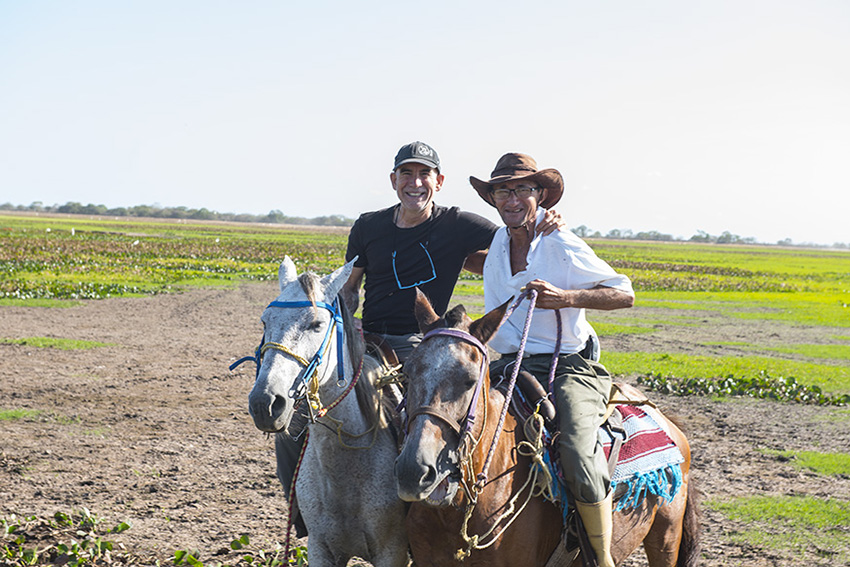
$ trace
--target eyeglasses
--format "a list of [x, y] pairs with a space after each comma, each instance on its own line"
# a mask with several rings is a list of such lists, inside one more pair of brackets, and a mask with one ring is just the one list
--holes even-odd
[[401, 283], [399, 277], [396, 265], [396, 257], [397, 251], [393, 250], [392, 255], [392, 269], [399, 289], [406, 289], [415, 287], [427, 283], [436, 279], [435, 267], [432, 259], [425, 245], [421, 241], [419, 244], [425, 252], [428, 261], [430, 265], [431, 275], [429, 278], [407, 285]]
[[540, 188], [537, 187], [519, 187], [515, 189], [501, 188], [490, 190], [495, 200], [503, 201], [506, 200], [513, 194], [520, 199], [529, 197]]

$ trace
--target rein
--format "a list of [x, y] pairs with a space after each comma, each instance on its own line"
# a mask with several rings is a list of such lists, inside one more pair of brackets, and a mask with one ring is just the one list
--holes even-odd
[[[518, 516], [535, 494], [533, 487], [538, 484], [537, 474], [530, 475], [526, 482], [510, 500], [504, 514], [500, 515], [486, 534], [469, 536], [467, 530], [469, 520], [488, 479], [488, 470], [493, 458], [513, 394], [525, 349], [537, 296], [537, 290], [526, 290], [521, 293], [506, 311], [499, 325], [503, 325], [524, 299], [528, 298], [530, 302], [513, 371], [510, 379], [494, 434], [481, 470], [477, 475], [475, 483], [469, 488], [465, 480], [460, 484], [469, 498], [460, 535], [467, 544], [467, 550], [458, 550], [458, 558], [462, 559], [470, 554], [473, 549], [482, 549], [493, 545]], [[458, 422], [438, 408], [431, 406], [423, 406], [410, 413], [408, 426], [417, 415], [430, 415], [437, 418], [452, 428], [460, 437], [459, 450], [462, 460], [461, 467], [472, 473], [471, 458], [473, 444], [468, 453], [462, 449], [467, 436], [471, 437], [476, 415], [476, 410], [487, 373], [489, 357], [486, 347], [472, 335], [462, 330], [441, 328], [430, 331], [423, 338], [423, 342], [432, 336], [447, 336], [457, 338], [472, 344], [483, 354], [481, 369], [469, 407], [464, 418]], [[519, 451], [536, 462], [542, 462], [542, 423], [531, 428], [537, 433], [535, 443], [524, 442], [528, 446]], [[556, 310], [557, 338], [549, 373], [549, 392], [552, 390], [561, 341], [561, 314]], [[514, 505], [520, 494], [530, 483], [532, 488], [524, 502], [518, 508]], [[510, 517], [504, 526], [494, 534], [497, 527], [505, 517]], [[486, 544], [478, 543], [482, 537], [490, 539]]]
[[[525, 297], [529, 298], [529, 306], [513, 371], [505, 396], [505, 400], [498, 420], [497, 427], [481, 472], [477, 476], [476, 482], [474, 486], [475, 490], [480, 494], [487, 480], [487, 471], [494, 455], [497, 444], [512, 397], [526, 344], [534, 309], [536, 304], [537, 290], [525, 290], [508, 309], [500, 322], [500, 327], [510, 317]], [[554, 377], [550, 376], [550, 383]], [[551, 369], [554, 370], [554, 364]]]
[[[291, 308], [320, 307], [329, 311], [332, 319], [321, 344], [314, 356], [309, 360], [294, 352], [285, 345], [265, 340], [265, 333], [253, 356], [246, 356], [229, 365], [231, 371], [245, 362], [252, 361], [256, 364], [255, 381], [258, 377], [264, 354], [269, 350], [275, 350], [288, 355], [304, 366], [301, 382], [295, 392], [289, 394], [297, 402], [307, 398], [311, 423], [321, 423], [316, 420], [326, 416], [337, 427], [328, 429], [336, 431], [340, 444], [347, 449], [368, 449], [373, 446], [377, 435], [377, 424], [360, 435], [350, 434], [343, 429], [343, 422], [327, 414], [343, 400], [356, 385], [362, 372], [365, 356], [361, 358], [357, 369], [346, 389], [332, 402], [326, 406], [322, 406], [318, 393], [318, 372], [330, 347], [332, 334], [336, 331], [337, 341], [337, 383], [340, 387], [346, 383], [344, 361], [344, 324], [338, 296], [333, 303], [302, 301], [272, 301], [266, 308]], [[286, 540], [284, 557], [289, 557], [292, 522], [292, 510], [295, 499], [295, 487], [309, 438], [309, 428], [298, 458], [291, 484], [287, 519]], [[372, 442], [366, 447], [350, 446], [343, 441], [343, 435], [356, 439], [364, 436], [373, 432]]]

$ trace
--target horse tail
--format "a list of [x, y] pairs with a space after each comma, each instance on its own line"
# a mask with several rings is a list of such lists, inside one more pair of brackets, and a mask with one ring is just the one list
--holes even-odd
[[683, 518], [683, 530], [681, 539], [676, 567], [695, 567], [699, 564], [701, 549], [701, 537], [702, 533], [700, 519], [701, 515], [699, 503], [701, 495], [700, 491], [696, 488], [693, 479], [689, 478], [687, 493], [687, 499], [686, 506]]

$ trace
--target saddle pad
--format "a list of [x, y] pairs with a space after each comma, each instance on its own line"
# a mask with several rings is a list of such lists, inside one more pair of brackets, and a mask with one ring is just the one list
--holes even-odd
[[[618, 405], [616, 409], [621, 414], [626, 438], [620, 450], [618, 462], [611, 479], [612, 490], [625, 489], [623, 496], [617, 495], [618, 503], [617, 510], [638, 505], [647, 494], [654, 494], [667, 501], [672, 501], [682, 484], [680, 464], [685, 461], [680, 451], [662, 426], [663, 421], [653, 408], [624, 405]], [[599, 438], [608, 457], [614, 440], [605, 428], [599, 428]]]

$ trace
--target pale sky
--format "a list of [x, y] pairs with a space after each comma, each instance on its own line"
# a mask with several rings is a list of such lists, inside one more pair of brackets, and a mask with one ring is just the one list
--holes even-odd
[[556, 167], [565, 177], [565, 196], [557, 206], [571, 227], [585, 225], [604, 234], [612, 229], [653, 230], [687, 238], [700, 230], [717, 235], [725, 231], [771, 243], [780, 239], [827, 244], [850, 241], [850, 1], [805, 0], [544, 2], [433, 0], [427, 2], [219, 1], [0, 0], [0, 203], [54, 205], [71, 201], [117, 207], [143, 204], [257, 214], [277, 209], [291, 216], [357, 215], [396, 203], [389, 180], [394, 154], [405, 143], [420, 139], [437, 148], [447, 180], [436, 202], [498, 218], [470, 187], [468, 177], [488, 178], [499, 156], [513, 150], [533, 155], [541, 167]]

